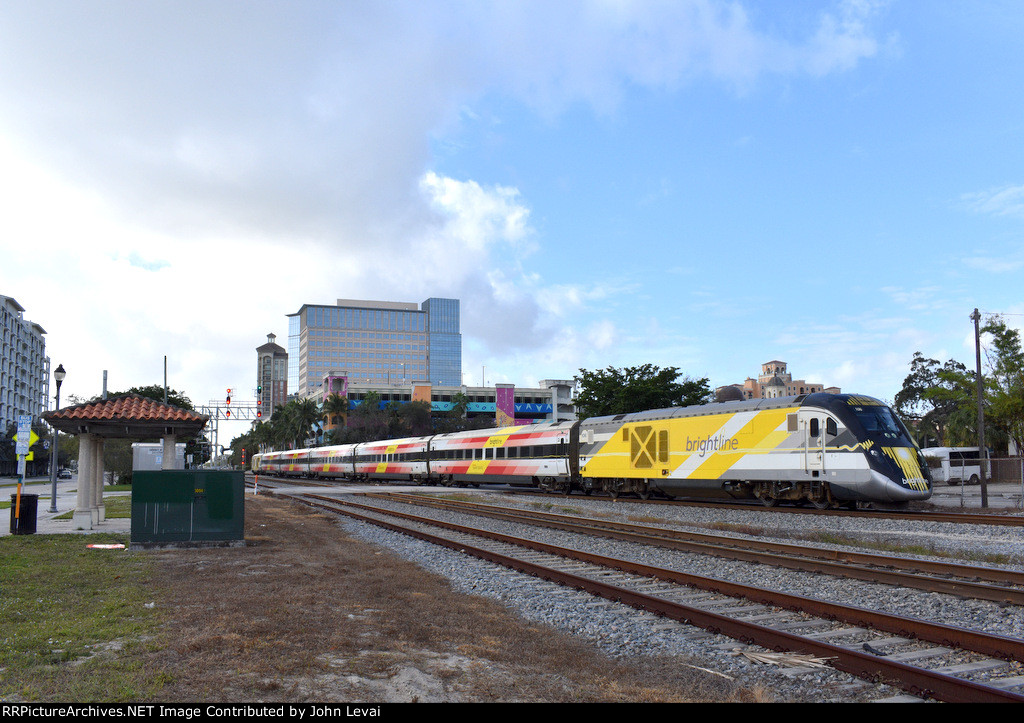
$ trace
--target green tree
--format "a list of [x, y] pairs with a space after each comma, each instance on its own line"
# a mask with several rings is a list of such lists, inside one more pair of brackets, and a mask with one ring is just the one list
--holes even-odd
[[335, 437], [342, 443], [350, 443], [372, 441], [386, 439], [390, 436], [392, 411], [391, 407], [384, 407], [379, 393], [370, 390], [364, 397], [357, 406], [353, 408], [349, 414], [347, 427], [342, 434]]
[[1024, 450], [1024, 359], [1019, 332], [1009, 328], [1000, 316], [991, 316], [981, 330], [987, 335], [986, 361], [990, 373], [986, 381], [986, 392], [987, 400], [986, 419], [995, 428], [1015, 443], [1018, 451]]
[[[150, 385], [132, 387], [126, 391], [107, 394], [107, 398], [128, 395], [136, 395], [162, 402], [164, 401], [164, 387], [160, 385]], [[174, 389], [167, 389], [167, 403], [190, 411], [196, 410], [188, 396]], [[96, 402], [103, 398], [100, 394], [88, 401]]]
[[424, 401], [414, 401], [396, 405], [394, 409], [395, 433], [397, 437], [410, 437], [425, 436], [431, 434], [433, 430], [432, 423], [432, 414], [431, 403]]
[[[131, 483], [133, 459], [131, 446], [132, 442], [159, 442], [159, 438], [148, 439], [110, 439], [105, 442], [104, 451], [104, 463], [107, 471], [112, 472], [111, 483]], [[202, 431], [195, 435], [177, 440], [186, 444], [186, 460], [191, 454], [194, 466], [201, 464], [209, 459], [208, 449], [203, 443]], [[134, 386], [125, 391], [108, 393], [107, 399], [129, 395], [135, 395], [161, 402], [165, 400], [165, 388], [161, 385]], [[166, 393], [167, 404], [191, 411], [195, 409], [189, 397], [182, 392], [169, 388]], [[98, 395], [89, 400], [93, 402], [102, 401], [102, 396]]]
[[581, 418], [636, 412], [669, 407], [707, 404], [714, 399], [708, 378], [694, 379], [685, 376], [680, 380], [681, 373], [677, 367], [662, 368], [649, 364], [639, 366], [619, 369], [610, 366], [603, 370], [591, 371], [580, 369], [580, 375], [575, 377], [579, 390], [576, 399], [577, 416]]
[[470, 402], [469, 397], [460, 391], [452, 395], [452, 408], [436, 416], [433, 421], [434, 430], [439, 433], [448, 433], [466, 430], [468, 421], [467, 412]]
[[934, 411], [928, 422], [938, 430], [943, 446], [971, 446], [977, 444], [977, 374], [961, 363], [950, 359], [936, 374], [936, 384], [925, 391], [925, 399], [933, 403]]
[[974, 377], [960, 361], [948, 360], [941, 368], [937, 360], [924, 357], [920, 352], [915, 352], [910, 371], [894, 400], [894, 407], [898, 415], [909, 423], [916, 430], [918, 442], [923, 446], [943, 446], [952, 444], [952, 439], [961, 440], [969, 436], [977, 426], [972, 417], [976, 396], [973, 391]]
[[347, 397], [343, 397], [339, 393], [335, 392], [327, 397], [321, 409], [323, 421], [327, 424], [333, 426], [339, 426], [344, 424], [349, 410], [349, 403]]
[[315, 445], [316, 434], [315, 429], [322, 418], [322, 413], [315, 401], [311, 399], [295, 399], [276, 409], [271, 421], [273, 432], [272, 437], [274, 445], [277, 449], [306, 447], [311, 443]]
[[[248, 465], [253, 456], [271, 447], [272, 424], [262, 421], [255, 421], [249, 431], [233, 439], [229, 445], [231, 452], [230, 462], [234, 465]], [[242, 449], [245, 449], [245, 457], [243, 461]]]

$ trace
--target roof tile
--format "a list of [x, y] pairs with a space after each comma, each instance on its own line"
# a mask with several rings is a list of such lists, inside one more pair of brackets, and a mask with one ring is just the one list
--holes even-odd
[[205, 421], [210, 417], [179, 407], [136, 395], [125, 395], [103, 400], [85, 403], [45, 413], [42, 418], [49, 420], [89, 420], [94, 421], [107, 420], [141, 421], [164, 422]]

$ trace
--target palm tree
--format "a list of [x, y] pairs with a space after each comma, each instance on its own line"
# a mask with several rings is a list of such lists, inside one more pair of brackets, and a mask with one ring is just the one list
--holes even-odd
[[323, 416], [319, 407], [313, 399], [294, 400], [288, 404], [293, 407], [290, 416], [290, 425], [296, 447], [303, 447], [312, 435], [315, 443], [315, 437], [314, 426], [318, 426]]
[[261, 452], [272, 443], [272, 424], [269, 422], [257, 422], [253, 427], [250, 433], [250, 443], [254, 448], [254, 452]]
[[333, 427], [344, 425], [349, 408], [349, 403], [347, 397], [343, 397], [336, 392], [329, 395], [323, 404], [321, 411], [323, 420], [326, 426]]

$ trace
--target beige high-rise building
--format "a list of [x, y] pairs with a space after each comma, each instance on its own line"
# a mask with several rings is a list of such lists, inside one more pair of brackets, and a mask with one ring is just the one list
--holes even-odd
[[259, 409], [256, 415], [266, 421], [271, 418], [275, 407], [286, 404], [288, 393], [288, 354], [285, 349], [276, 343], [276, 336], [272, 333], [267, 336], [268, 342], [256, 348], [258, 356], [256, 397]]

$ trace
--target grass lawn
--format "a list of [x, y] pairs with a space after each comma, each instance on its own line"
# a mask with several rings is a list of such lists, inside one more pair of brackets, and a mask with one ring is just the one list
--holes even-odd
[[[131, 653], [157, 641], [161, 621], [149, 598], [151, 561], [145, 554], [128, 551], [129, 535], [100, 533], [85, 535], [72, 534], [7, 536], [0, 538], [0, 669], [0, 701], [127, 702], [147, 699], [160, 690], [164, 679], [145, 670]], [[105, 498], [107, 516], [130, 517], [130, 496]], [[122, 543], [126, 549], [96, 549], [87, 545]], [[104, 655], [116, 649], [119, 655]]]

